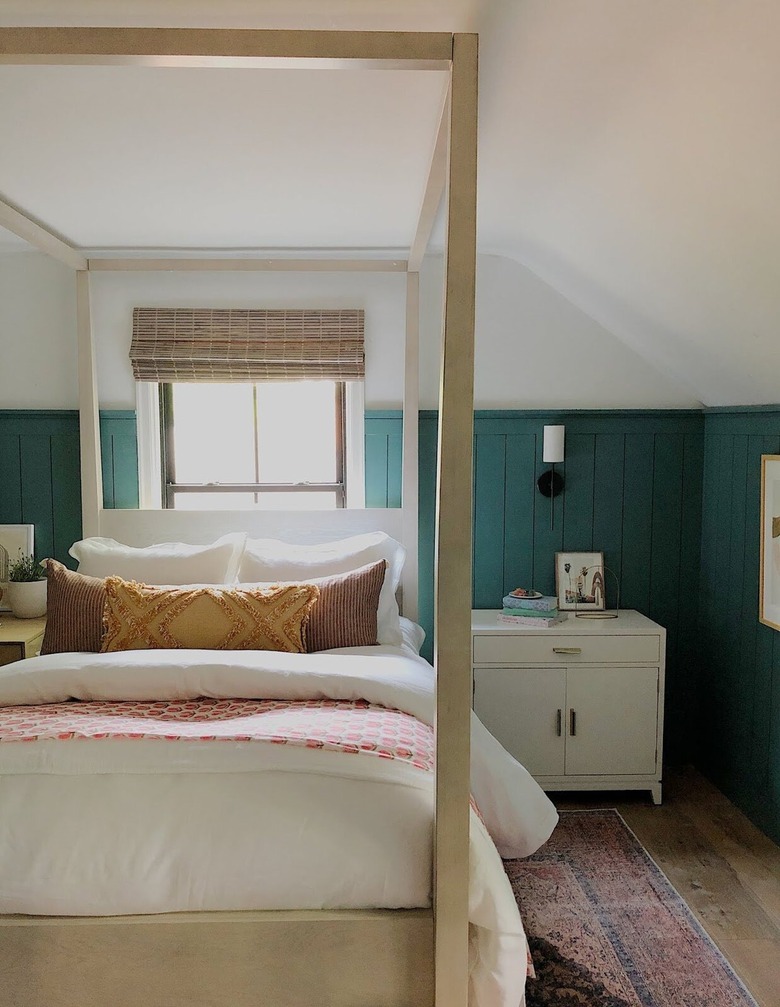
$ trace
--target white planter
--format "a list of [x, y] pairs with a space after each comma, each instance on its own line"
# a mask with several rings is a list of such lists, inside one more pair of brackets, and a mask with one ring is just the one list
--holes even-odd
[[18, 618], [31, 618], [40, 617], [46, 614], [47, 600], [47, 580], [28, 582], [10, 582], [7, 586], [7, 601], [10, 606], [14, 616]]

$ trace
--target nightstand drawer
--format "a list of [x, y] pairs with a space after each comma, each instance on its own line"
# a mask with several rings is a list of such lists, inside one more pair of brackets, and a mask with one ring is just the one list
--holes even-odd
[[652, 635], [617, 636], [557, 635], [530, 634], [522, 630], [512, 634], [475, 635], [473, 645], [474, 664], [532, 664], [617, 663], [622, 664], [645, 663], [657, 663], [660, 659], [660, 637]]
[[22, 645], [13, 643], [15, 644], [0, 644], [0, 666], [8, 665], [23, 659], [24, 655], [24, 649]]

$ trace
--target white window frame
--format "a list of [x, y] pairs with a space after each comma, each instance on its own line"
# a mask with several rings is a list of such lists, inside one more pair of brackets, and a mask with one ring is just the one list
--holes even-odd
[[[160, 427], [159, 383], [138, 381], [136, 385], [136, 415], [139, 480], [139, 508], [157, 510], [162, 509], [162, 469]], [[351, 509], [365, 508], [365, 406], [364, 383], [360, 381], [347, 381], [345, 385], [345, 454], [346, 508]]]

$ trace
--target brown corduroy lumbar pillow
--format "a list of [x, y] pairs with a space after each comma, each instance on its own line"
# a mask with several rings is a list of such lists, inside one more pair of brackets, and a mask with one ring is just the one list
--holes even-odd
[[51, 654], [67, 652], [100, 652], [103, 633], [103, 613], [106, 600], [105, 581], [101, 578], [83, 575], [72, 571], [54, 559], [48, 559], [46, 563], [47, 571], [47, 621], [40, 654]]
[[256, 588], [205, 586], [167, 588], [144, 585], [109, 576], [105, 581], [107, 596], [104, 620], [106, 629], [101, 648], [102, 652], [155, 649], [259, 650], [300, 653], [305, 651], [305, 630], [310, 610], [319, 595], [319, 589], [314, 584], [290, 584]]
[[312, 608], [306, 635], [307, 651], [312, 652], [345, 647], [371, 646], [377, 644], [377, 618], [380, 594], [384, 581], [387, 562], [383, 559], [378, 562], [361, 567], [355, 570], [325, 578], [317, 578], [312, 581], [320, 588], [319, 598]]

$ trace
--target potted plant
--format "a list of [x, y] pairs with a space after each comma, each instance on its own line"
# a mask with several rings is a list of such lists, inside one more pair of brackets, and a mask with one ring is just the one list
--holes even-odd
[[47, 584], [45, 567], [31, 555], [26, 555], [20, 552], [18, 558], [9, 565], [7, 599], [13, 613], [18, 618], [33, 618], [45, 615], [47, 603]]

